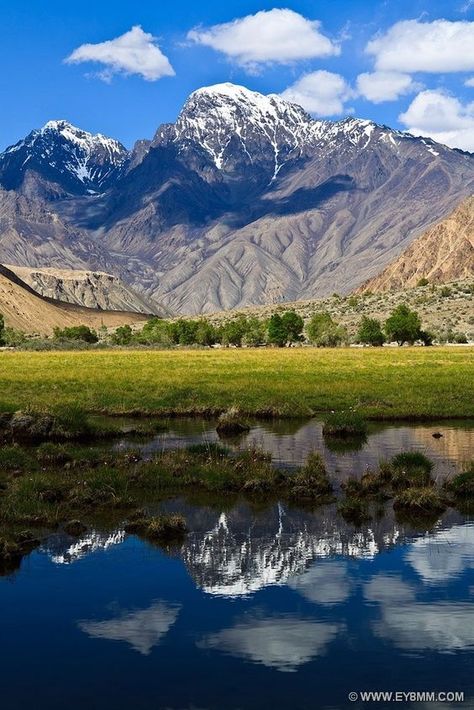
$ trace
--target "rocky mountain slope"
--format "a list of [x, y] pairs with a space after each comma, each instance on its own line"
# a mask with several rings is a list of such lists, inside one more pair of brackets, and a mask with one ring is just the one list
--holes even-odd
[[363, 285], [360, 291], [382, 292], [416, 286], [420, 279], [425, 278], [431, 283], [441, 283], [474, 278], [474, 196], [471, 195], [457, 206], [451, 214], [427, 230], [419, 237], [391, 264], [380, 274]]
[[51, 268], [36, 268], [5, 265], [38, 294], [56, 300], [84, 306], [95, 309], [115, 311], [128, 311], [146, 314], [167, 315], [166, 311], [156, 304], [149, 303], [111, 274], [100, 272], [73, 270], [63, 270]]
[[0, 265], [0, 312], [4, 315], [6, 325], [30, 334], [50, 335], [55, 327], [61, 328], [85, 324], [97, 329], [103, 325], [116, 328], [120, 325], [140, 322], [144, 320], [143, 314], [115, 311], [102, 311], [58, 302], [42, 297], [37, 294], [15, 274], [4, 266]]
[[[106, 151], [105, 179], [80, 181], [78, 168], [58, 176], [59, 161], [34, 157], [26, 171], [11, 162], [29, 138], [6, 152], [0, 160], [0, 259], [27, 266], [83, 269], [113, 273], [150, 298], [179, 313], [198, 313], [265, 303], [322, 296], [337, 291], [345, 294], [382, 270], [426, 228], [450, 212], [460, 199], [474, 192], [474, 156], [353, 117], [337, 122], [313, 120], [303, 109], [275, 95], [265, 96], [228, 83], [196, 90], [186, 102], [175, 124], [161, 125], [152, 141], [140, 141], [129, 156], [120, 149]], [[72, 128], [49, 131], [60, 144], [80, 131]]]

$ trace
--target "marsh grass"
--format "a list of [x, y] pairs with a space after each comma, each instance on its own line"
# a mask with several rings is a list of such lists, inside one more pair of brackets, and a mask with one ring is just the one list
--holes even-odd
[[358, 438], [364, 441], [366, 437], [368, 428], [367, 423], [361, 415], [352, 411], [344, 411], [340, 412], [333, 412], [329, 414], [324, 418], [323, 429], [323, 436], [328, 437], [349, 438], [354, 439]]
[[0, 404], [4, 411], [24, 409], [32, 404], [39, 409], [50, 409], [53, 400], [57, 406], [72, 405], [90, 413], [182, 415], [218, 415], [235, 405], [244, 416], [256, 415], [297, 417], [355, 408], [362, 417], [371, 419], [473, 417], [474, 385], [474, 361], [471, 348], [429, 348], [315, 349], [311, 348], [144, 351], [46, 352], [41, 353], [3, 352], [0, 361]]

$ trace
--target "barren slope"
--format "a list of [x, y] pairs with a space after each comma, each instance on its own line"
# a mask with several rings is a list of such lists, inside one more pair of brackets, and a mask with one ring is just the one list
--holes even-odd
[[0, 312], [4, 316], [6, 325], [20, 330], [27, 333], [35, 333], [43, 335], [50, 335], [55, 327], [62, 327], [84, 324], [97, 329], [103, 325], [107, 327], [116, 327], [127, 323], [131, 324], [144, 320], [144, 316], [137, 313], [95, 310], [64, 303], [54, 302], [38, 295], [9, 270], [0, 265]]
[[422, 277], [433, 283], [445, 283], [474, 277], [474, 196], [471, 196], [461, 202], [451, 214], [427, 230], [419, 237], [391, 264], [377, 276], [364, 284], [359, 290], [364, 291], [382, 292], [415, 286]]

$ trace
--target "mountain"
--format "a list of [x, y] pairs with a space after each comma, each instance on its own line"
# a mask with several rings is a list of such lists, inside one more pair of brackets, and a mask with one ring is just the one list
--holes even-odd
[[55, 196], [89, 194], [102, 192], [112, 185], [124, 168], [128, 158], [128, 151], [117, 141], [99, 134], [95, 135], [79, 129], [62, 119], [61, 121], [50, 121], [41, 129], [32, 131], [25, 139], [10, 147], [0, 156], [0, 183], [6, 190], [19, 189], [30, 195], [32, 191], [40, 192], [39, 186], [35, 186], [35, 182], [39, 182], [47, 193]]
[[416, 286], [420, 279], [425, 278], [432, 283], [442, 283], [465, 280], [474, 277], [474, 194], [460, 203], [451, 214], [423, 233], [391, 264], [383, 270], [381, 274], [370, 280], [360, 288], [360, 292], [372, 291], [376, 293]]
[[166, 311], [157, 304], [149, 303], [111, 274], [101, 272], [74, 270], [63, 270], [51, 268], [36, 268], [5, 265], [25, 283], [29, 285], [36, 293], [54, 300], [80, 305], [95, 309], [114, 311], [126, 311], [146, 314], [169, 315]]
[[[474, 192], [474, 156], [355, 117], [335, 122], [314, 120], [301, 108], [275, 95], [264, 96], [229, 83], [196, 90], [187, 100], [175, 123], [160, 126], [152, 141], [139, 141], [129, 156], [122, 152], [108, 179], [92, 188], [82, 183], [73, 189], [64, 176], [53, 176], [43, 167], [40, 181], [25, 174], [6, 183], [4, 171], [0, 174], [0, 260], [27, 266], [49, 266], [101, 271], [115, 274], [140, 293], [178, 313], [200, 313], [251, 305], [320, 297], [336, 292], [348, 293], [382, 270], [428, 227], [449, 213], [460, 200]], [[41, 214], [42, 235], [35, 228]]]
[[142, 314], [113, 311], [102, 311], [54, 301], [40, 296], [13, 272], [0, 264], [0, 306], [6, 325], [30, 334], [51, 335], [55, 327], [61, 328], [85, 324], [97, 329], [103, 325], [107, 327], [117, 327], [121, 325], [143, 322], [144, 318]]

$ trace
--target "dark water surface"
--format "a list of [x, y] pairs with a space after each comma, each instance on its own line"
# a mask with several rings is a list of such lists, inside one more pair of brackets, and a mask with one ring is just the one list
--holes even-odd
[[[106, 710], [110, 709], [276, 710], [409, 707], [420, 708], [474, 708], [474, 520], [450, 510], [433, 525], [412, 526], [398, 522], [389, 503], [377, 518], [358, 529], [339, 518], [333, 504], [309, 513], [276, 503], [258, 509], [243, 503], [192, 506], [184, 500], [170, 500], [161, 507], [185, 514], [190, 532], [182, 546], [165, 551], [124, 533], [122, 526], [93, 530], [77, 540], [62, 533], [51, 535], [14, 573], [0, 578], [0, 710]], [[458, 424], [376, 427], [361, 450], [336, 454], [323, 444], [319, 424], [313, 422], [259, 425], [233, 446], [258, 445], [271, 452], [277, 461], [290, 466], [302, 462], [311, 449], [322, 449], [330, 469], [345, 474], [359, 471], [401, 450], [415, 447], [435, 459], [440, 473], [472, 456], [473, 428]], [[349, 702], [348, 693], [369, 690], [400, 691], [464, 691], [465, 703]], [[154, 449], [216, 438], [211, 423], [175, 423], [170, 431], [141, 446]], [[443, 433], [441, 440], [431, 437], [436, 429]]]

